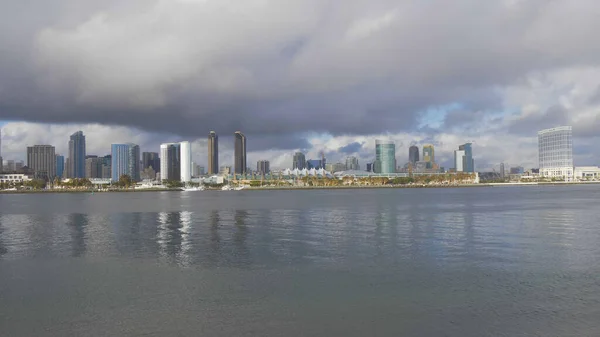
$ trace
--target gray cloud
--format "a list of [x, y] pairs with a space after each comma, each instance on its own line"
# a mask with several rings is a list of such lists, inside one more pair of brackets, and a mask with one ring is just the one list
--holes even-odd
[[[78, 1], [8, 0], [0, 14], [0, 114], [0, 119], [56, 123], [97, 123], [135, 127], [142, 130], [202, 139], [211, 129], [227, 135], [241, 129], [252, 141], [256, 151], [272, 148], [299, 149], [311, 147], [302, 136], [306, 131], [336, 135], [360, 135], [417, 131], [431, 135], [425, 142], [433, 142], [440, 129], [421, 125], [425, 109], [460, 102], [464, 110], [447, 113], [442, 127], [461, 134], [466, 129], [479, 134], [486, 115], [505, 106], [500, 88], [523, 83], [527, 75], [571, 67], [600, 66], [600, 48], [592, 43], [600, 25], [594, 15], [600, 8], [598, 1], [502, 1], [458, 0], [451, 4], [443, 0], [422, 1], [364, 0], [326, 1], [313, 0], [220, 2], [216, 1], [110, 1], [91, 3]], [[527, 116], [505, 127], [514, 134], [534, 134], [538, 129], [568, 122], [571, 110], [558, 105], [539, 115]], [[580, 135], [591, 135], [600, 130], [600, 123], [584, 123]], [[589, 105], [600, 104], [593, 97], [588, 100]]]
[[538, 130], [555, 127], [568, 124], [569, 120], [569, 111], [563, 106], [555, 105], [543, 112], [533, 113], [526, 115], [511, 122], [508, 126], [508, 132], [523, 135], [535, 135]]

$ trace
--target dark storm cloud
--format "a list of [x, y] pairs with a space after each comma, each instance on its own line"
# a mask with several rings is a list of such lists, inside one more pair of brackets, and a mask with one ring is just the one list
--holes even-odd
[[349, 154], [359, 152], [362, 148], [364, 144], [364, 143], [357, 142], [353, 142], [342, 147], [338, 148], [338, 152], [346, 154]]
[[[478, 0], [441, 1], [345, 0], [325, 2], [317, 0], [264, 1], [252, 0], [232, 2], [182, 0], [172, 1], [84, 2], [72, 0], [8, 0], [0, 14], [0, 119], [61, 123], [88, 122], [132, 126], [145, 130], [202, 138], [212, 129], [227, 135], [239, 130], [256, 140], [256, 149], [277, 148], [288, 149], [309, 147], [306, 141], [297, 135], [307, 132], [325, 132], [334, 135], [358, 135], [418, 130], [421, 112], [431, 107], [459, 102], [472, 111], [498, 110], [501, 101], [496, 89], [514, 83], [528, 73], [570, 66], [599, 64], [600, 53], [596, 45], [580, 41], [593, 41], [599, 24], [594, 15], [600, 4], [595, 1], [507, 1], [485, 2]], [[562, 124], [565, 113], [550, 110], [542, 117], [528, 117], [508, 128], [513, 133], [531, 132], [527, 127]], [[465, 110], [447, 114], [444, 124], [453, 129], [473, 120]]]
[[484, 112], [479, 111], [457, 110], [453, 110], [446, 113], [443, 124], [443, 128], [446, 130], [457, 128], [463, 129], [467, 129], [475, 124], [479, 124], [485, 116]]

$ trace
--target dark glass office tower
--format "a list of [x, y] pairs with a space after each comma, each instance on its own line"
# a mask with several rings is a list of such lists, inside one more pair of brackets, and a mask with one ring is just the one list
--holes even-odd
[[235, 146], [234, 161], [234, 174], [245, 174], [247, 167], [246, 162], [247, 164], [246, 151], [246, 138], [240, 131], [236, 131], [234, 135], [235, 141], [234, 148]]
[[68, 168], [69, 178], [85, 178], [85, 170], [86, 148], [86, 142], [85, 137], [82, 131], [78, 131], [70, 136], [69, 145], [69, 155]]
[[212, 175], [220, 173], [219, 172], [218, 149], [218, 136], [215, 131], [210, 131], [208, 138], [208, 174]]

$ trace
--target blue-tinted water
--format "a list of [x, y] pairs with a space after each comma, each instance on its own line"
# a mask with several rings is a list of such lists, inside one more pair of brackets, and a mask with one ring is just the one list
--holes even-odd
[[600, 186], [498, 188], [192, 192], [0, 195], [0, 336], [9, 336], [338, 336], [600, 336]]

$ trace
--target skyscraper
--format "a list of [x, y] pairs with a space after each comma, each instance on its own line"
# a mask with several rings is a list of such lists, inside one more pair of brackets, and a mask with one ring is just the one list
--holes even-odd
[[559, 178], [572, 181], [574, 169], [573, 162], [572, 126], [562, 126], [544, 130], [538, 132], [539, 166], [541, 176], [552, 178]]
[[102, 158], [101, 157], [102, 163], [102, 174], [101, 178], [106, 179], [111, 179], [112, 177], [112, 155], [107, 155]]
[[293, 169], [297, 169], [301, 170], [306, 168], [306, 160], [305, 155], [301, 152], [297, 152], [294, 154], [293, 161]]
[[414, 145], [413, 145], [409, 147], [409, 162], [413, 164], [414, 164], [420, 160], [419, 155], [419, 150], [418, 146]]
[[357, 158], [353, 156], [348, 156], [346, 159], [345, 166], [345, 170], [358, 170], [360, 169], [359, 165], [358, 158]]
[[56, 160], [55, 147], [50, 145], [35, 145], [32, 147], [27, 147], [27, 166], [34, 172], [34, 176], [38, 179], [49, 180], [53, 180], [56, 175]]
[[234, 148], [235, 146], [234, 161], [234, 174], [245, 174], [247, 167], [246, 162], [247, 164], [246, 157], [246, 138], [240, 131], [236, 131], [234, 135], [235, 141]]
[[474, 173], [474, 160], [472, 156], [472, 143], [466, 143], [459, 146], [459, 149], [454, 151], [454, 159], [456, 172], [463, 172]]
[[142, 155], [142, 165], [141, 169], [143, 170], [148, 168], [151, 167], [155, 172], [159, 172], [160, 170], [160, 163], [159, 154], [155, 152], [143, 152]]
[[129, 175], [131, 176], [132, 180], [137, 182], [141, 180], [140, 175], [141, 170], [140, 169], [140, 148], [138, 145], [132, 144], [128, 144], [129, 146]]
[[86, 160], [86, 178], [102, 178], [102, 158], [99, 158], [96, 156], [92, 157], [88, 157]]
[[394, 173], [396, 170], [395, 149], [395, 145], [393, 141], [389, 140], [376, 140], [376, 159], [374, 165], [375, 173]]
[[270, 162], [267, 160], [261, 160], [257, 162], [257, 172], [261, 174], [266, 174], [270, 172]]
[[218, 147], [218, 136], [215, 131], [210, 131], [208, 138], [208, 174], [214, 175], [219, 173]]
[[111, 180], [116, 183], [122, 175], [129, 175], [129, 144], [112, 144], [111, 147]]
[[426, 164], [426, 168], [429, 169], [433, 168], [433, 167], [435, 163], [435, 153], [434, 146], [430, 144], [423, 146], [423, 160]]
[[68, 159], [69, 167], [68, 172], [70, 173], [69, 178], [85, 178], [85, 168], [86, 146], [86, 142], [85, 137], [82, 131], [78, 131], [70, 136], [69, 145], [69, 161]]
[[161, 153], [161, 161], [160, 180], [166, 180], [181, 181], [181, 147], [180, 143], [166, 143], [160, 145]]
[[122, 175], [129, 175], [133, 181], [140, 181], [140, 172], [139, 168], [140, 156], [139, 145], [128, 143], [130, 144], [112, 144], [111, 149], [111, 180], [117, 182]]
[[64, 173], [65, 167], [65, 160], [64, 156], [57, 154], [56, 157], [56, 176], [60, 178], [64, 178], [65, 176], [65, 171]]
[[192, 175], [192, 162], [191, 158], [192, 156], [191, 145], [189, 141], [184, 141], [180, 143], [180, 181], [185, 182], [190, 182]]

